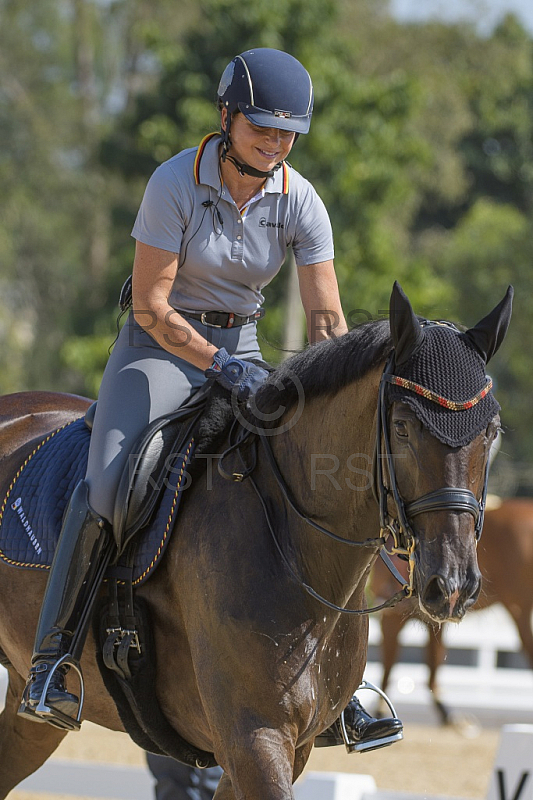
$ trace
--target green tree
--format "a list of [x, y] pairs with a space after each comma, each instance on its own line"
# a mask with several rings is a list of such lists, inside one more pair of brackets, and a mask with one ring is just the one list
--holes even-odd
[[[244, 5], [236, 0], [156, 0], [41, 0], [0, 0], [0, 130], [3, 148], [0, 157], [0, 325], [4, 346], [0, 355], [0, 392], [32, 388], [53, 388], [95, 395], [113, 336], [117, 294], [132, 265], [133, 244], [129, 233], [148, 177], [159, 163], [219, 126], [214, 100], [219, 77], [231, 56], [250, 47], [267, 46], [288, 50], [304, 63], [314, 78], [316, 102], [311, 135], [299, 138], [290, 160], [314, 184], [329, 208], [336, 240], [336, 264], [344, 305], [353, 322], [385, 311], [393, 279], [403, 283], [419, 312], [472, 324], [501, 297], [509, 281], [516, 287], [515, 311], [508, 340], [490, 368], [497, 380], [508, 433], [504, 443], [514, 459], [527, 460], [531, 441], [528, 402], [533, 362], [527, 345], [531, 315], [529, 255], [532, 219], [532, 39], [512, 16], [487, 37], [467, 25], [400, 25], [391, 18], [384, 0], [274, 0], [269, 4], [253, 0]], [[261, 325], [266, 358], [280, 359], [287, 267], [266, 291], [269, 313]]]
[[488, 196], [513, 205], [530, 215], [533, 211], [533, 41], [516, 19], [510, 14], [487, 41], [479, 41], [465, 55], [467, 63], [462, 83], [470, 104], [473, 120], [472, 128], [464, 138], [461, 147], [471, 182], [470, 198], [471, 202], [482, 196]]
[[505, 433], [501, 459], [512, 457], [519, 461], [530, 461], [531, 440], [529, 432], [533, 427], [533, 411], [530, 400], [533, 390], [532, 356], [528, 344], [531, 338], [531, 298], [533, 291], [533, 277], [530, 264], [532, 221], [512, 204], [505, 205], [486, 198], [480, 198], [452, 231], [428, 232], [425, 243], [426, 251], [438, 270], [449, 282], [453, 290], [447, 315], [468, 325], [474, 324], [500, 300], [510, 283], [515, 287], [513, 318], [503, 347], [487, 368], [496, 381], [496, 394], [502, 406], [502, 422]]
[[145, 28], [149, 24], [163, 24], [169, 35], [178, 32], [183, 36], [190, 2], [180, 2], [182, 13], [178, 20], [171, 0], [159, 0], [156, 11], [146, 0], [113, 0], [104, 4], [94, 0], [41, 0], [1, 0], [0, 5], [0, 130], [2, 134], [0, 220], [0, 323], [5, 345], [0, 356], [0, 392], [44, 387], [80, 391], [95, 385], [95, 373], [100, 374], [107, 354], [83, 364], [71, 358], [72, 348], [62, 347], [69, 337], [81, 337], [106, 330], [110, 342], [120, 276], [111, 254], [112, 204], [124, 192], [124, 185], [102, 169], [99, 157], [101, 139], [113, 124], [118, 110], [131, 102], [132, 94], [149, 84], [155, 70], [146, 70]]
[[532, 141], [532, 96], [533, 60], [531, 37], [511, 15], [488, 36], [479, 36], [472, 26], [438, 24], [397, 26], [388, 24], [381, 31], [382, 46], [374, 59], [369, 58], [376, 40], [366, 39], [361, 62], [381, 77], [399, 69], [417, 82], [420, 99], [411, 122], [426, 148], [427, 158], [423, 169], [411, 173], [418, 190], [415, 196], [416, 211], [403, 228], [409, 263], [427, 276], [428, 285], [438, 289], [432, 300], [426, 296], [433, 314], [471, 325], [502, 297], [509, 282], [516, 286], [514, 313], [507, 340], [489, 368], [496, 381], [506, 436], [497, 464], [503, 461], [529, 462], [532, 441], [529, 399], [531, 392], [532, 357], [529, 346], [532, 313], [530, 275]]

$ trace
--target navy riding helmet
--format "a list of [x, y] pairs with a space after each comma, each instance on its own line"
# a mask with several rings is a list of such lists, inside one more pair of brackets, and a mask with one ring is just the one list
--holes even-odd
[[219, 109], [226, 108], [228, 112], [228, 123], [222, 133], [225, 154], [230, 146], [230, 128], [231, 114], [238, 110], [252, 123], [261, 127], [270, 127], [305, 135], [309, 131], [314, 99], [312, 82], [308, 72], [297, 59], [285, 52], [269, 48], [257, 48], [242, 53], [234, 58], [225, 69], [220, 81], [217, 94]]

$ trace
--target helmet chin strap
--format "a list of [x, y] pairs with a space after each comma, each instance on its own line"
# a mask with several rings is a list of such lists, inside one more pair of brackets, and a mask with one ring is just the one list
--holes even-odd
[[282, 162], [280, 162], [274, 166], [271, 170], [265, 172], [265, 171], [258, 170], [247, 164], [240, 162], [228, 153], [229, 149], [231, 146], [231, 140], [229, 134], [229, 129], [226, 133], [223, 129], [222, 133], [223, 137], [223, 145], [221, 159], [224, 163], [227, 160], [231, 161], [241, 176], [248, 175], [259, 178], [265, 179], [273, 176], [276, 171], [281, 167]]
[[222, 153], [222, 159], [231, 161], [241, 176], [246, 174], [251, 176], [265, 179], [273, 176], [275, 172], [281, 167], [282, 162], [280, 162], [274, 166], [270, 171], [261, 171], [254, 168], [247, 164], [240, 162], [230, 155]]

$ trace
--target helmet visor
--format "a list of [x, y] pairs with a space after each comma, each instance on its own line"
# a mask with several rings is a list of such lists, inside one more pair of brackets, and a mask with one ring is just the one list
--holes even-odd
[[238, 107], [241, 112], [252, 124], [262, 127], [268, 127], [301, 134], [307, 134], [310, 128], [311, 114], [297, 116], [288, 111], [282, 110], [276, 110], [272, 111], [242, 102], [238, 102]]

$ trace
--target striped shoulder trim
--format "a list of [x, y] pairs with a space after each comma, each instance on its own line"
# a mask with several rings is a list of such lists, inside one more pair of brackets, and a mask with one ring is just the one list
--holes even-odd
[[283, 194], [289, 194], [289, 168], [285, 161], [282, 162], [283, 176]]
[[194, 163], [194, 173], [195, 183], [198, 185], [200, 182], [200, 163], [207, 144], [213, 137], [221, 135], [217, 132], [212, 132], [204, 137], [198, 147], [197, 152]]

